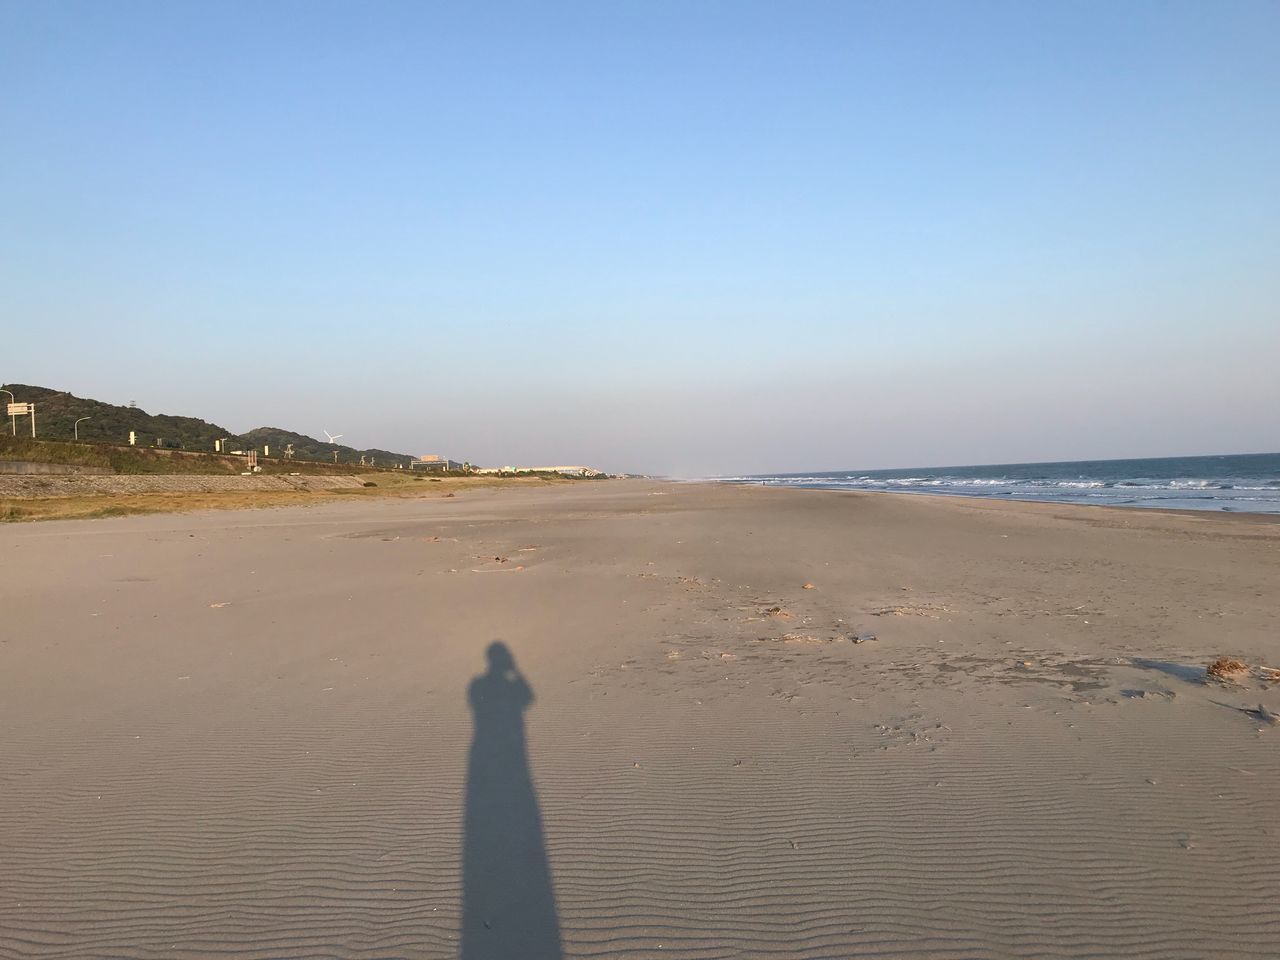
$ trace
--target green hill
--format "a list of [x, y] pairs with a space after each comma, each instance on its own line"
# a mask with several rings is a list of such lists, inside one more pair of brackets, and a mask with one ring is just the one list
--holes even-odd
[[292, 444], [294, 459], [333, 460], [334, 449], [338, 450], [339, 462], [360, 462], [362, 455], [367, 461], [372, 461], [379, 466], [389, 466], [402, 463], [407, 465], [412, 456], [373, 448], [361, 450], [346, 446], [333, 444], [278, 427], [259, 427], [249, 431], [240, 438], [244, 444], [261, 449], [268, 445], [273, 457], [283, 455], [287, 445]]
[[[80, 417], [90, 417], [79, 425], [79, 439], [120, 444], [128, 443], [129, 431], [136, 431], [138, 445], [181, 448], [213, 452], [215, 439], [234, 435], [224, 427], [193, 417], [149, 414], [141, 408], [115, 405], [73, 396], [69, 392], [25, 384], [5, 384], [2, 389], [11, 391], [19, 402], [36, 403], [37, 437], [41, 439], [60, 440], [73, 438], [73, 422]], [[31, 435], [29, 421], [24, 418], [18, 425], [19, 434]], [[7, 404], [9, 397], [0, 393], [0, 400]]]
[[[362, 456], [380, 467], [409, 462], [411, 455], [376, 449], [360, 450], [346, 445], [335, 445], [297, 433], [273, 427], [258, 427], [240, 436], [222, 426], [199, 418], [149, 413], [139, 407], [117, 405], [75, 396], [66, 391], [25, 384], [4, 384], [3, 389], [11, 391], [18, 402], [36, 403], [37, 437], [42, 440], [69, 440], [73, 438], [75, 420], [88, 417], [79, 424], [79, 440], [101, 443], [128, 444], [130, 430], [136, 432], [138, 447], [184, 450], [213, 453], [216, 440], [226, 439], [228, 450], [270, 447], [272, 458], [284, 456], [287, 444], [293, 444], [293, 459], [333, 462], [336, 449], [339, 463], [360, 464]], [[30, 437], [29, 419], [21, 418], [18, 424], [19, 436]], [[9, 396], [0, 393], [0, 403], [8, 404]], [[9, 423], [3, 422], [3, 433], [9, 434]]]

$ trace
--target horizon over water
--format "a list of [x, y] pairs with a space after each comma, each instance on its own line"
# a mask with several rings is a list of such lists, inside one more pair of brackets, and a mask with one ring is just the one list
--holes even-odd
[[719, 481], [808, 488], [878, 491], [1085, 504], [1258, 513], [1280, 513], [1280, 452], [1205, 456], [954, 466], [884, 470], [859, 470], [718, 477]]

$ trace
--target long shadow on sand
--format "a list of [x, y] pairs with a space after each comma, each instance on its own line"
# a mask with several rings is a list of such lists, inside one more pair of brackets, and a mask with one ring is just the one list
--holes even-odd
[[523, 715], [535, 698], [506, 645], [497, 641], [487, 648], [488, 669], [469, 684], [468, 697], [474, 720], [474, 733], [469, 755], [464, 821], [460, 960], [559, 960], [562, 956], [560, 933], [548, 858], [545, 849], [541, 815], [528, 764]]
[[1206, 668], [1199, 666], [1185, 665], [1171, 661], [1157, 660], [1141, 658], [1131, 658], [1130, 663], [1140, 669], [1157, 671], [1189, 683], [1204, 684], [1206, 677]]

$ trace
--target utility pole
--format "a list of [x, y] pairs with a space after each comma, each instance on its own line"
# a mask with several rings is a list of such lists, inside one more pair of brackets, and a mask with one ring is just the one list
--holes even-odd
[[74, 440], [78, 441], [78, 424], [93, 417], [88, 416], [87, 416], [76, 419], [73, 425]]

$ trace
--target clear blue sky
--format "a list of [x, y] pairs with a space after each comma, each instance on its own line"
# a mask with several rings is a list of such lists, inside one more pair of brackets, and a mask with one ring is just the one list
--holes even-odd
[[236, 430], [261, 425], [343, 432], [349, 442], [495, 463], [566, 462], [682, 475], [1280, 449], [1280, 3], [1118, 3], [141, 3], [0, 2], [0, 380], [39, 383], [154, 411], [203, 415]]

